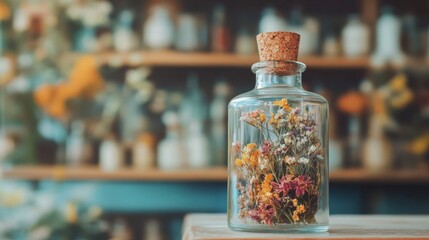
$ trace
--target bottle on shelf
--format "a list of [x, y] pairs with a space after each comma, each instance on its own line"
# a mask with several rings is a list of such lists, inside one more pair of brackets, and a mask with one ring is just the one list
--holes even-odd
[[235, 41], [235, 52], [241, 55], [252, 55], [256, 53], [257, 52], [257, 48], [256, 41], [254, 37], [246, 28], [242, 27], [239, 31]]
[[275, 8], [271, 7], [267, 7], [262, 11], [262, 16], [259, 22], [258, 28], [260, 33], [264, 32], [285, 31], [287, 30], [287, 24], [285, 19], [277, 13]]
[[323, 42], [322, 49], [322, 54], [325, 56], [330, 57], [334, 57], [339, 55], [340, 53], [340, 45], [339, 41], [335, 35], [332, 31], [328, 31], [330, 32], [327, 32]]
[[108, 135], [102, 142], [100, 146], [99, 153], [99, 163], [101, 170], [108, 172], [110, 172], [118, 170], [123, 167], [124, 163], [124, 153], [123, 149], [121, 145], [113, 135]]
[[198, 77], [194, 74], [192, 74], [188, 77], [187, 84], [186, 96], [180, 107], [180, 113], [181, 123], [185, 132], [185, 138], [187, 161], [189, 167], [205, 167], [209, 165], [211, 159], [209, 141], [203, 129], [206, 119], [206, 103], [198, 83]]
[[231, 33], [226, 21], [226, 12], [224, 4], [218, 3], [214, 8], [213, 16], [212, 37], [211, 41], [212, 51], [217, 52], [227, 52], [230, 50], [231, 44]]
[[165, 138], [159, 143], [157, 151], [157, 155], [158, 159], [157, 164], [160, 169], [169, 170], [184, 168], [186, 165], [186, 146], [184, 143], [180, 133], [180, 123], [178, 114], [172, 111], [166, 111], [162, 117], [162, 121], [167, 129], [167, 133]]
[[152, 218], [147, 220], [146, 220], [143, 227], [143, 239], [148, 240], [162, 240], [164, 239], [163, 235], [163, 231], [161, 221], [157, 219]]
[[129, 240], [134, 239], [133, 236], [132, 232], [126, 221], [123, 219], [118, 218], [114, 220], [111, 235], [111, 239], [120, 240]]
[[202, 168], [210, 166], [211, 157], [210, 150], [210, 144], [208, 139], [206, 135], [203, 130], [203, 122], [196, 120], [188, 123], [187, 132], [185, 140], [186, 144], [187, 160], [187, 165], [192, 168]]
[[178, 25], [176, 43], [176, 48], [181, 51], [197, 51], [200, 47], [199, 30], [199, 26], [198, 17], [193, 14], [189, 13], [181, 13], [178, 18]]
[[158, 50], [167, 49], [171, 47], [174, 42], [175, 32], [174, 28], [174, 24], [167, 7], [163, 5], [156, 5], [152, 10], [148, 18], [144, 24], [143, 29], [143, 38], [144, 44], [147, 48]]
[[402, 51], [400, 42], [401, 38], [401, 25], [400, 21], [397, 16], [394, 15], [392, 7], [386, 5], [382, 10], [382, 15], [378, 20], [376, 26], [376, 37], [375, 52], [372, 57], [371, 61], [374, 66], [381, 66], [387, 63], [392, 63], [396, 65], [402, 65], [405, 61], [405, 57]]
[[227, 109], [228, 103], [231, 93], [231, 88], [226, 82], [222, 81], [218, 81], [214, 88], [214, 98], [210, 105], [210, 110], [209, 115], [210, 115], [212, 147], [212, 153], [215, 166], [216, 165], [225, 165], [227, 158], [227, 135], [226, 137], [227, 129], [226, 123], [227, 117]]
[[346, 160], [344, 163], [349, 167], [360, 167], [362, 162], [362, 156], [361, 152], [362, 148], [361, 137], [361, 133], [362, 129], [361, 124], [361, 119], [360, 117], [366, 109], [367, 103], [365, 98], [362, 93], [352, 90], [339, 97], [338, 102], [338, 109], [343, 112], [349, 115], [348, 124], [348, 135], [346, 151]]
[[392, 154], [392, 149], [390, 144], [384, 136], [383, 131], [383, 119], [376, 115], [372, 115], [370, 119], [368, 136], [365, 140], [363, 146], [363, 167], [370, 171], [383, 171], [388, 170], [391, 166]]
[[134, 18], [134, 13], [130, 10], [122, 10], [119, 15], [114, 31], [113, 38], [113, 45], [115, 50], [119, 52], [128, 52], [137, 49], [137, 37], [133, 31], [132, 26]]
[[293, 8], [291, 13], [290, 20], [287, 27], [288, 31], [295, 32], [301, 35], [300, 46], [300, 50], [299, 54], [303, 56], [312, 54], [316, 51], [317, 43], [318, 26], [316, 21], [309, 19], [304, 19], [301, 8], [296, 7]]
[[360, 21], [358, 15], [350, 15], [348, 21], [346, 25], [342, 31], [342, 36], [341, 40], [343, 53], [347, 57], [355, 57], [364, 56], [368, 54], [370, 45], [370, 39], [369, 30], [367, 26]]
[[421, 51], [422, 50], [421, 45], [419, 28], [417, 22], [416, 16], [412, 14], [406, 14], [402, 19], [404, 31], [405, 31], [406, 45], [406, 53], [412, 56], [417, 56]]
[[148, 133], [145, 133], [140, 135], [133, 145], [132, 154], [132, 159], [133, 167], [136, 169], [146, 169], [153, 168], [155, 165], [156, 160], [155, 157], [155, 138], [152, 134]]
[[69, 166], [81, 166], [89, 163], [91, 159], [92, 154], [91, 147], [86, 140], [85, 133], [85, 127], [83, 122], [79, 121], [74, 121], [71, 126], [71, 132], [66, 142], [66, 161]]

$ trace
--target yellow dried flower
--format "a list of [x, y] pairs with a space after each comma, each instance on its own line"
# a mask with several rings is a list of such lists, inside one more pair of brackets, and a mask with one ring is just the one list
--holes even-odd
[[260, 190], [258, 194], [261, 201], [261, 202], [268, 203], [270, 202], [272, 197], [273, 197], [272, 188], [271, 182], [274, 180], [273, 174], [267, 174], [265, 177], [264, 181], [262, 182]]
[[296, 209], [297, 212], [298, 210], [298, 213], [304, 213], [306, 210], [304, 206], [305, 205], [299, 205]]
[[238, 167], [240, 167], [244, 165], [244, 161], [241, 159], [236, 159], [235, 161], [235, 165]]
[[294, 207], [297, 207], [298, 201], [297, 199], [293, 199], [292, 202]]
[[248, 143], [246, 147], [248, 151], [252, 151], [252, 150], [256, 149], [257, 145], [254, 143], [249, 143], [249, 145]]
[[293, 213], [292, 220], [296, 222], [299, 221], [298, 211], [295, 210]]
[[262, 124], [263, 121], [264, 123], [266, 119], [266, 115], [264, 114], [260, 114], [259, 117]]

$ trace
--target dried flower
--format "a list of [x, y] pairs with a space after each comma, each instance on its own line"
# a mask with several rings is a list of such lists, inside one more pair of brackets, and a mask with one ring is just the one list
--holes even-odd
[[302, 205], [298, 205], [296, 208], [296, 211], [298, 211], [298, 213], [305, 213], [306, 209], [305, 209], [304, 205], [300, 204]]
[[251, 125], [255, 127], [260, 128], [262, 127], [262, 123], [264, 123], [266, 119], [266, 117], [263, 111], [261, 110], [257, 110], [247, 113], [243, 113], [240, 119], [242, 121], [244, 121]]
[[[280, 224], [289, 223], [293, 224], [315, 222], [315, 214], [317, 210], [317, 196], [313, 194], [320, 186], [320, 173], [324, 164], [308, 164], [315, 161], [323, 159], [323, 153], [317, 131], [316, 119], [305, 110], [302, 114], [300, 108], [292, 108], [285, 98], [273, 102], [273, 105], [280, 107], [274, 112], [270, 112], [268, 123], [265, 112], [259, 109], [242, 114], [241, 120], [259, 129], [260, 133], [260, 140], [243, 145], [242, 143], [234, 143], [231, 150], [240, 184], [237, 188], [239, 194], [238, 199], [239, 210], [238, 217], [244, 219], [251, 219], [261, 224]], [[305, 168], [296, 164], [306, 164]]]
[[259, 223], [263, 223], [267, 224], [271, 226], [273, 217], [277, 214], [276, 213], [275, 209], [272, 205], [266, 204], [260, 204], [257, 209], [250, 211], [250, 218], [254, 220]]
[[240, 152], [241, 150], [241, 143], [239, 142], [234, 142], [232, 145], [232, 149], [231, 149], [234, 154], [236, 154]]
[[298, 201], [297, 199], [293, 199], [292, 202], [294, 207], [297, 207]]
[[299, 163], [304, 164], [308, 164], [309, 163], [309, 159], [305, 157], [301, 157], [298, 161]]
[[287, 99], [285, 98], [282, 99], [278, 101], [275, 101], [274, 100], [273, 105], [278, 106], [285, 110], [285, 111], [290, 112], [293, 110], [288, 103]]
[[242, 167], [244, 165], [244, 161], [241, 159], [236, 159], [235, 161], [235, 165], [238, 167]]
[[293, 213], [292, 220], [295, 222], [299, 221], [298, 211], [295, 210]]
[[295, 178], [293, 183], [295, 191], [295, 195], [298, 197], [299, 197], [305, 194], [309, 189], [312, 185], [312, 182], [309, 177], [307, 177], [303, 175], [302, 175]]

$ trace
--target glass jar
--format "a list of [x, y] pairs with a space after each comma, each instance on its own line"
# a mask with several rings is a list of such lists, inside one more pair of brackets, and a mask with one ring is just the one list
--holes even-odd
[[229, 143], [228, 166], [229, 175], [228, 186], [228, 224], [230, 228], [236, 230], [262, 232], [276, 232], [299, 231], [320, 232], [328, 230], [328, 103], [324, 98], [316, 94], [306, 91], [302, 88], [301, 74], [306, 68], [305, 64], [292, 60], [283, 60], [281, 56], [279, 60], [262, 61], [253, 65], [252, 69], [256, 76], [256, 87], [251, 91], [238, 96], [230, 102], [228, 112], [228, 122], [229, 126], [228, 139]]

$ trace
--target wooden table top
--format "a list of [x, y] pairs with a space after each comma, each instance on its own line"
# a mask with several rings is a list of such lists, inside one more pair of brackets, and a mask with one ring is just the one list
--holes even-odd
[[298, 240], [343, 239], [352, 240], [363, 239], [368, 240], [377, 239], [414, 240], [429, 239], [429, 215], [424, 216], [422, 215], [334, 215], [330, 217], [330, 231], [323, 233], [290, 233], [286, 234], [270, 233], [253, 233], [232, 231], [227, 227], [226, 214], [190, 214], [185, 217], [183, 240], [204, 240], [253, 239], [279, 239]]

